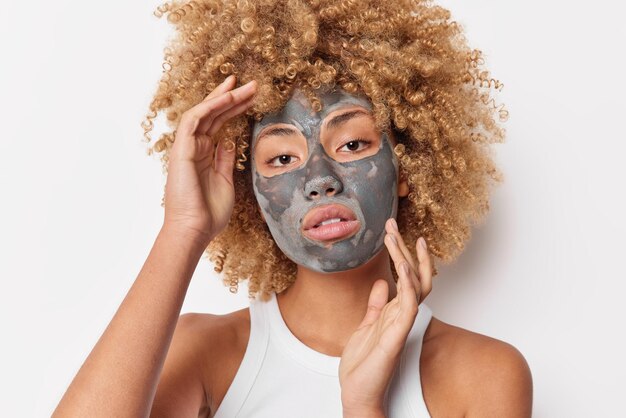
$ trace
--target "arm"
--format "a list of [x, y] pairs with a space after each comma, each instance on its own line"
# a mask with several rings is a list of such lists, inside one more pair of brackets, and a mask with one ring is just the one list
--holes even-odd
[[242, 113], [251, 105], [256, 88], [255, 81], [234, 89], [235, 77], [229, 77], [200, 103], [185, 112], [181, 117], [174, 143], [169, 153], [168, 175], [165, 190], [165, 218], [163, 226], [145, 263], [134, 283], [105, 331], [73, 380], [54, 412], [52, 417], [147, 417], [150, 412], [160, 375], [189, 283], [200, 257], [211, 240], [228, 225], [234, 202], [233, 170], [235, 161], [235, 150], [227, 150], [220, 141], [216, 146], [212, 138], [227, 120]]
[[205, 247], [201, 240], [184, 236], [175, 230], [164, 227], [159, 233], [148, 257], [137, 278], [111, 321], [69, 387], [55, 411], [52, 417], [90, 416], [142, 417], [149, 411], [159, 377], [190, 280]]
[[210, 397], [205, 376], [207, 372], [207, 365], [215, 361], [213, 350], [215, 336], [224, 341], [221, 329], [213, 326], [215, 316], [210, 314], [186, 313], [179, 318], [165, 362], [156, 391], [150, 415], [151, 418], [197, 417], [209, 417]]

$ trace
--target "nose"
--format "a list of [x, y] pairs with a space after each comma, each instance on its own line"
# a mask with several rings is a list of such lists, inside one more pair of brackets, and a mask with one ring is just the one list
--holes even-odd
[[310, 200], [333, 196], [343, 191], [343, 185], [335, 169], [333, 161], [325, 155], [325, 152], [321, 144], [318, 144], [313, 151], [307, 163], [307, 172], [305, 182], [304, 190], [306, 198]]
[[305, 189], [305, 194], [310, 199], [317, 199], [323, 196], [332, 196], [343, 191], [343, 184], [333, 175], [328, 175], [321, 177], [317, 176], [306, 182]]

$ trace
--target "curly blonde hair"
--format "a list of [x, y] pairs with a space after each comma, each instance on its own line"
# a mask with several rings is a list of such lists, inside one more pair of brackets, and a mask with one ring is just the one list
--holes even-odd
[[426, 239], [431, 254], [446, 263], [454, 260], [462, 251], [471, 234], [471, 226], [482, 221], [488, 211], [491, 186], [502, 181], [502, 175], [494, 163], [489, 144], [504, 141], [505, 131], [497, 122], [506, 120], [508, 112], [496, 104], [491, 94], [503, 86], [485, 70], [481, 51], [467, 46], [461, 25], [450, 19], [450, 11], [425, 0], [310, 0], [193, 0], [166, 2], [155, 10], [156, 17], [166, 15], [177, 31], [164, 50], [163, 74], [142, 125], [146, 142], [151, 143], [150, 133], [159, 112], [164, 112], [171, 131], [162, 134], [146, 151], [160, 153], [163, 170], [167, 174], [168, 155], [181, 114], [199, 102], [229, 75], [234, 74], [240, 84], [257, 79], [258, 91], [254, 104], [246, 113], [227, 122], [217, 137], [238, 152], [234, 176], [236, 200], [229, 226], [206, 248], [210, 259], [232, 292], [237, 292], [239, 281], [249, 279], [249, 297], [283, 291], [295, 280], [296, 265], [279, 250], [258, 210], [252, 187], [249, 160], [251, 125], [265, 114], [282, 108], [296, 87], [302, 89], [316, 111], [322, 108], [316, 92], [322, 86], [339, 86], [348, 92], [365, 94], [372, 102], [377, 128], [392, 131], [399, 142], [394, 149], [399, 160], [401, 176], [407, 180], [410, 192], [399, 204], [397, 220], [405, 242], [414, 242], [420, 235]]

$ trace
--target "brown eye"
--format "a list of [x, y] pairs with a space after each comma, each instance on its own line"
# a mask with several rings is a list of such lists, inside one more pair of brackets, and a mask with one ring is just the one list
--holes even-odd
[[291, 164], [294, 157], [290, 155], [281, 155], [268, 160], [267, 162], [270, 166], [277, 167], [285, 166]]
[[359, 148], [359, 144], [358, 141], [351, 141], [347, 143], [346, 146], [349, 150], [354, 151], [358, 149]]
[[366, 148], [370, 145], [371, 141], [370, 141], [363, 139], [355, 139], [346, 143], [338, 149], [340, 150], [344, 149], [344, 148], [351, 152], [359, 152]]

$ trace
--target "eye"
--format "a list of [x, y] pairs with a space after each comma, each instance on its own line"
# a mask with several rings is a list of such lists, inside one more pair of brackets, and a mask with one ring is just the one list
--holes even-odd
[[368, 140], [363, 138], [357, 138], [349, 141], [339, 148], [339, 150], [346, 148], [347, 151], [352, 152], [359, 152], [363, 150], [364, 149], [368, 148], [371, 143], [372, 142]]
[[296, 157], [289, 155], [281, 155], [274, 157], [266, 161], [266, 165], [267, 164], [273, 167], [283, 167], [293, 163]]

